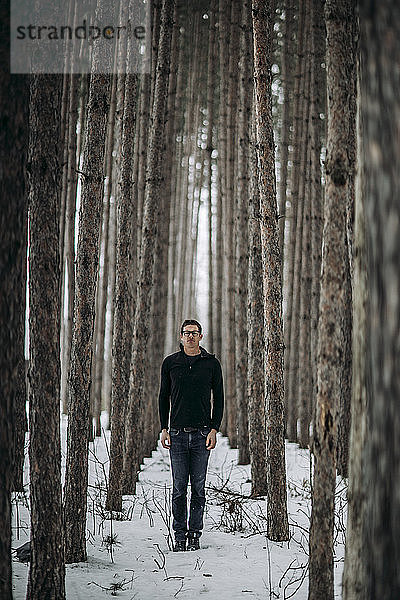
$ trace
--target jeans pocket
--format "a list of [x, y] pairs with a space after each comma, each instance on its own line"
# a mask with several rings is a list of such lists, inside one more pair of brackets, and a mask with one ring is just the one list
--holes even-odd
[[179, 434], [180, 430], [181, 429], [171, 428], [170, 427], [169, 432], [170, 436], [175, 436]]
[[199, 430], [202, 436], [206, 438], [210, 432], [211, 430], [211, 428], [207, 426], [205, 426], [199, 429]]

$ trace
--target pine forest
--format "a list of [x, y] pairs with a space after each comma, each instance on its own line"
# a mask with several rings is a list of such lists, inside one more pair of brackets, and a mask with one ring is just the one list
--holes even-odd
[[[0, 75], [0, 242], [0, 600], [65, 600], [101, 598], [111, 595], [138, 600], [205, 597], [316, 600], [399, 600], [400, 588], [400, 3], [394, 0], [116, 0], [26, 3], [25, 26], [16, 26], [13, 1], [1, 2]], [[168, 452], [160, 443], [159, 394], [162, 359], [178, 351], [183, 320], [194, 319], [204, 327], [201, 343], [222, 365], [225, 407], [206, 485], [205, 529], [199, 554], [172, 555], [171, 477]], [[62, 7], [73, 31], [83, 30], [64, 46], [55, 26]], [[131, 37], [116, 35], [117, 25], [138, 19], [138, 10], [146, 16]], [[23, 35], [30, 69], [16, 68], [15, 56]], [[44, 65], [42, 40], [53, 50]], [[95, 30], [112, 43], [97, 43]], [[87, 50], [87, 63], [77, 63]]]

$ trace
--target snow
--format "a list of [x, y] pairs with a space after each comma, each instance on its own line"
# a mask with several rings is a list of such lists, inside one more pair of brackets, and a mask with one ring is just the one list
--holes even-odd
[[[170, 500], [171, 482], [168, 451], [159, 446], [142, 465], [136, 495], [124, 497], [125, 520], [111, 520], [103, 509], [108, 463], [109, 432], [90, 445], [89, 490], [87, 532], [88, 562], [66, 565], [67, 600], [90, 600], [115, 596], [126, 600], [190, 599], [202, 597], [235, 600], [240, 598], [259, 599], [271, 598], [305, 600], [308, 594], [307, 552], [310, 509], [310, 462], [308, 450], [300, 450], [296, 444], [286, 443], [288, 494], [288, 508], [291, 538], [289, 542], [272, 542], [266, 538], [265, 499], [250, 499], [249, 466], [237, 466], [237, 450], [231, 450], [226, 439], [219, 432], [217, 447], [211, 452], [207, 482], [207, 501], [204, 530], [199, 552], [172, 553], [168, 545], [168, 537], [171, 530]], [[338, 479], [336, 508], [337, 516], [335, 555], [335, 598], [340, 598], [344, 550], [344, 525], [346, 521], [345, 482]], [[29, 513], [19, 494], [18, 511], [15, 497], [13, 504], [13, 548], [17, 548], [29, 539]], [[15, 600], [25, 599], [28, 566], [13, 558], [13, 584]], [[65, 467], [66, 439], [66, 420], [62, 419], [63, 471]], [[116, 536], [117, 543], [110, 549], [106, 543], [110, 536]], [[240, 520], [243, 530], [233, 531]], [[235, 494], [244, 496], [234, 503]]]

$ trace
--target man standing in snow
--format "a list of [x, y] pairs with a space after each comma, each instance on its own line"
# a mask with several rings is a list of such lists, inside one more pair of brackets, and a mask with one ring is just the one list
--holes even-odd
[[[224, 398], [221, 366], [217, 358], [199, 345], [202, 338], [202, 327], [197, 320], [185, 320], [181, 327], [181, 338], [180, 351], [165, 357], [161, 370], [161, 381], [159, 397], [159, 409], [162, 433], [161, 440], [163, 447], [170, 450], [170, 454], [173, 484], [172, 507], [175, 538], [174, 551], [196, 550], [200, 548], [199, 540], [203, 527], [203, 516], [205, 504], [205, 481], [210, 450], [216, 446], [216, 435], [222, 419]], [[189, 519], [187, 513], [187, 489], [190, 477], [191, 495]], [[213, 401], [211, 406], [211, 390], [213, 394]]]

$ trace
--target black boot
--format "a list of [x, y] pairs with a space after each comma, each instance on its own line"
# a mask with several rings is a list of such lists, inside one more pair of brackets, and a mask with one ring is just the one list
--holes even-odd
[[173, 550], [175, 552], [181, 552], [186, 551], [186, 540], [176, 540], [175, 543]]
[[195, 551], [200, 549], [199, 536], [190, 536], [189, 538], [188, 536], [188, 541], [187, 550], [190, 551]]

